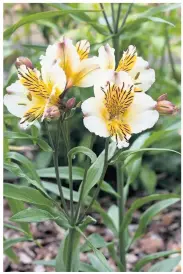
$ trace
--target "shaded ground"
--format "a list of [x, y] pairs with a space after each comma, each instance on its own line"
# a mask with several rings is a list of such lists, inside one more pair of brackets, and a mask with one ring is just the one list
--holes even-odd
[[[21, 260], [18, 266], [10, 262], [8, 258], [4, 255], [4, 272], [51, 272], [55, 270], [51, 267], [47, 267], [33, 264], [34, 260], [50, 260], [55, 258], [60, 242], [64, 236], [64, 230], [62, 229], [52, 222], [48, 221], [47, 222], [36, 224], [32, 224], [31, 227], [32, 232], [36, 240], [40, 243], [42, 247], [37, 246], [35, 243], [29, 242], [18, 243], [14, 246], [14, 250]], [[181, 236], [180, 221], [181, 217], [180, 210], [180, 203], [177, 203], [156, 217], [147, 229], [147, 233], [131, 247], [130, 251], [127, 256], [127, 265], [128, 271], [132, 269], [133, 265], [141, 258], [145, 255], [160, 251], [171, 250], [176, 250], [181, 248]], [[113, 241], [113, 235], [109, 229], [105, 228], [102, 224], [102, 220], [98, 214], [94, 214], [94, 216], [97, 220], [97, 225], [89, 225], [86, 232], [86, 236], [92, 233], [98, 233], [108, 242]], [[133, 222], [130, 226], [130, 233], [132, 234], [136, 230], [141, 211], [136, 211], [133, 218]], [[15, 238], [20, 236], [20, 234], [10, 229], [5, 229], [4, 234], [6, 238]], [[103, 248], [102, 251], [108, 260], [112, 268], [117, 271], [114, 261], [109, 257], [107, 249]], [[108, 197], [101, 199], [101, 203], [104, 209], [106, 209], [111, 205]], [[5, 200], [4, 214], [6, 222], [11, 214], [6, 202]], [[89, 262], [86, 253], [81, 253], [80, 258], [83, 262]], [[148, 270], [151, 264], [147, 264], [144, 268], [144, 272]], [[135, 198], [133, 198], [128, 200], [128, 206], [132, 203]], [[177, 272], [181, 272], [179, 265], [175, 270]], [[82, 238], [80, 242], [85, 242]]]

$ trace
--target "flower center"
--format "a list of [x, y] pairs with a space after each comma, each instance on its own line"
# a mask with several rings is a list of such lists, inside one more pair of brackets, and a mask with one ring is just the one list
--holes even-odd
[[122, 88], [119, 87], [115, 85], [111, 85], [109, 82], [106, 90], [102, 88], [102, 90], [105, 94], [104, 103], [105, 108], [102, 111], [102, 115], [106, 123], [111, 136], [115, 136], [117, 141], [119, 140], [117, 139], [124, 140], [122, 139], [128, 140], [128, 136], [131, 134], [131, 130], [129, 125], [126, 124], [123, 120], [123, 118], [129, 107], [132, 104], [134, 96], [133, 86], [129, 87], [126, 91], [124, 87], [124, 82]]

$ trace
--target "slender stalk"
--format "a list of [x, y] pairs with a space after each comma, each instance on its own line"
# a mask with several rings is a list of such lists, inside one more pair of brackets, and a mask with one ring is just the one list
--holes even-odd
[[69, 173], [69, 180], [70, 196], [70, 203], [71, 219], [71, 225], [73, 225], [73, 220], [74, 222], [73, 218], [74, 212], [73, 197], [73, 186], [72, 171], [72, 159], [68, 157]]
[[104, 161], [103, 170], [99, 181], [96, 189], [92, 199], [89, 205], [85, 211], [82, 216], [79, 220], [79, 222], [83, 219], [85, 215], [89, 212], [93, 204], [97, 198], [100, 190], [101, 186], [102, 183], [108, 166], [108, 154], [109, 142], [109, 138], [107, 138], [105, 144], [105, 148]]
[[104, 5], [101, 3], [99, 3], [102, 10], [103, 14], [105, 20], [110, 33], [113, 34], [113, 31], [109, 23], [106, 12], [105, 13]]
[[73, 238], [74, 228], [70, 228], [69, 230], [69, 234], [68, 251], [67, 257], [66, 268], [66, 272], [72, 272], [72, 265], [73, 257], [72, 259], [73, 255], [73, 250], [72, 246], [73, 242]]
[[131, 11], [133, 4], [132, 2], [129, 6], [127, 11], [123, 19], [121, 26], [119, 30], [119, 34], [121, 32], [126, 22], [127, 18]]
[[124, 216], [125, 212], [125, 208], [124, 203], [125, 203], [124, 198], [124, 177], [123, 172], [121, 168], [121, 163], [117, 163], [116, 165], [117, 177], [117, 191], [120, 196], [117, 200], [119, 212], [119, 236], [118, 234], [119, 240], [119, 255], [120, 261], [122, 264], [124, 268], [124, 269], [126, 273], [126, 266], [125, 249], [125, 244], [124, 233], [120, 233], [120, 227], [123, 221]]
[[166, 26], [165, 33], [166, 39], [168, 51], [170, 63], [171, 64], [172, 74], [175, 80], [178, 82], [178, 79], [177, 74], [175, 68], [175, 66], [171, 50], [170, 41], [169, 36], [168, 29]]
[[115, 20], [115, 16], [114, 5], [112, 2], [111, 5], [112, 16], [113, 26], [113, 32], [115, 32], [115, 23], [116, 25]]
[[53, 158], [55, 170], [56, 175], [56, 179], [59, 190], [61, 201], [62, 205], [67, 216], [68, 216], [68, 213], [66, 203], [64, 198], [62, 189], [62, 185], [59, 174], [58, 157], [59, 145], [59, 141], [60, 133], [59, 128], [60, 120], [58, 123], [58, 133], [56, 137], [56, 145], [54, 146], [53, 142], [48, 126], [47, 122], [45, 120], [45, 124], [48, 135], [49, 141], [51, 146], [53, 150]]
[[115, 33], [119, 32], [118, 31], [118, 28], [119, 22], [121, 11], [122, 4], [120, 3], [119, 2], [118, 7], [117, 16], [115, 24]]

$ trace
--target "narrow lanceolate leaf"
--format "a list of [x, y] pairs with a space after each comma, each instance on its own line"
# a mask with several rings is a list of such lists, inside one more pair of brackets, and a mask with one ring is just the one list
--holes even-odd
[[21, 232], [25, 234], [25, 231], [19, 227], [16, 226], [8, 223], [4, 223], [3, 226], [7, 228], [15, 230]]
[[18, 264], [19, 262], [19, 258], [18, 257], [11, 247], [7, 249], [4, 251], [4, 253], [13, 263]]
[[[104, 161], [104, 149], [102, 152], [96, 160], [90, 167], [88, 170], [86, 180], [86, 182], [83, 193], [83, 199], [85, 199], [89, 192], [92, 188], [95, 185], [99, 182], [103, 171]], [[113, 143], [109, 145], [108, 159], [110, 159], [113, 155], [116, 149], [116, 147], [114, 143]]]
[[164, 200], [172, 198], [180, 198], [180, 196], [176, 194], [154, 194], [149, 196], [140, 198], [133, 202], [130, 208], [126, 213], [122, 224], [120, 228], [120, 231], [121, 233], [124, 232], [124, 231], [131, 222], [132, 220], [133, 213], [139, 208], [145, 204], [150, 202], [153, 201], [160, 200]]
[[21, 154], [16, 152], [11, 152], [7, 153], [7, 154], [6, 158], [12, 159], [22, 164], [22, 166], [26, 168], [29, 172], [31, 176], [31, 178], [37, 181], [41, 185], [39, 176], [38, 175], [33, 164], [28, 158]]
[[84, 237], [88, 244], [90, 246], [98, 260], [99, 260], [100, 264], [103, 268], [103, 271], [106, 272], [112, 272], [112, 270], [108, 264], [107, 260], [106, 259], [102, 253], [97, 249], [95, 247], [88, 239], [85, 235], [78, 226], [77, 228], [76, 226], [76, 230]]
[[[59, 10], [61, 11], [49, 11], [37, 13], [31, 14], [32, 15], [25, 16], [15, 24], [10, 27], [4, 31], [4, 39], [6, 39], [12, 34], [20, 27], [26, 24], [34, 23], [36, 21], [43, 19], [49, 19], [58, 16], [60, 16], [71, 13], [88, 12], [97, 12], [97, 10], [61, 10], [63, 11]], [[99, 9], [98, 11], [100, 11]]]
[[[56, 178], [55, 169], [54, 167], [51, 167], [47, 168], [39, 169], [38, 168], [37, 173], [41, 178]], [[79, 167], [73, 166], [72, 170], [72, 174], [73, 180], [82, 180], [83, 178], [84, 173], [84, 169]], [[69, 168], [66, 166], [62, 167], [59, 167], [59, 175], [61, 179], [69, 179]]]
[[99, 272], [98, 269], [95, 268], [91, 265], [87, 263], [84, 263], [80, 262], [80, 266], [79, 270], [82, 272]]
[[69, 156], [72, 160], [73, 159], [75, 155], [79, 153], [83, 153], [84, 154], [90, 158], [92, 163], [94, 163], [97, 158], [96, 154], [90, 149], [86, 147], [82, 146], [77, 146], [79, 147], [76, 147], [72, 149], [68, 152], [68, 158]]
[[[93, 245], [94, 246], [96, 247], [94, 248], [99, 248], [106, 247], [107, 245], [107, 244], [103, 238], [98, 234], [96, 233], [91, 234], [88, 238], [88, 239]], [[91, 250], [91, 246], [89, 246], [87, 241], [81, 246], [80, 251], [81, 252], [86, 252]]]
[[[8, 204], [11, 210], [12, 214], [15, 214], [25, 209], [25, 205], [23, 201], [22, 203], [22, 201], [9, 198], [7, 198]], [[24, 232], [26, 234], [30, 236], [31, 238], [32, 236], [30, 229], [29, 224], [21, 223], [19, 225]]]
[[56, 217], [52, 215], [47, 211], [41, 209], [33, 208], [29, 208], [19, 212], [11, 217], [10, 220], [16, 222], [32, 222], [30, 223], [38, 222], [42, 222], [44, 221], [58, 219], [59, 217], [59, 215]]
[[30, 187], [14, 185], [6, 183], [4, 185], [4, 195], [5, 197], [14, 199], [30, 203], [35, 204], [49, 206], [53, 206], [53, 205], [52, 201], [43, 196], [39, 191]]
[[35, 137], [34, 137], [31, 135], [29, 135], [25, 133], [19, 132], [14, 132], [6, 131], [5, 130], [4, 135], [7, 139], [22, 139], [36, 141], [37, 145], [39, 145], [42, 150], [50, 152], [52, 151], [52, 148], [43, 140], [39, 138]]
[[163, 210], [169, 206], [181, 200], [179, 199], [181, 198], [170, 198], [165, 200], [164, 200], [157, 203], [148, 208], [142, 215], [140, 218], [139, 225], [137, 230], [132, 240], [132, 243], [136, 240], [142, 235], [143, 235], [147, 226], [154, 216], [155, 216]]
[[56, 261], [57, 260], [35, 260], [37, 261], [33, 261], [32, 263], [38, 265], [42, 265], [46, 266], [55, 267]]
[[151, 267], [150, 268], [148, 271], [149, 272], [172, 272], [175, 267], [180, 263], [181, 257], [182, 256], [176, 256], [178, 257], [169, 258], [159, 262], [155, 264]]
[[135, 272], [141, 271], [140, 270], [143, 266], [147, 264], [153, 260], [158, 259], [163, 257], [167, 257], [173, 254], [180, 253], [180, 251], [170, 250], [171, 251], [156, 252], [158, 253], [151, 254], [144, 257], [137, 262], [133, 270]]
[[4, 163], [4, 168], [6, 169], [17, 176], [17, 177], [22, 178], [26, 180], [27, 180], [28, 183], [33, 185], [39, 189], [44, 193], [46, 194], [46, 193], [41, 183], [40, 184], [40, 180], [35, 180], [31, 179], [28, 175], [23, 172], [22, 170], [17, 164], [13, 163]]
[[146, 16], [145, 16], [141, 18], [145, 18], [151, 21], [159, 23], [164, 23], [174, 27], [176, 26], [172, 23], [168, 21], [158, 17]]
[[4, 251], [5, 251], [11, 247], [12, 246], [18, 243], [27, 241], [31, 240], [30, 238], [26, 237], [18, 237], [20, 238], [9, 239], [4, 241], [3, 247]]

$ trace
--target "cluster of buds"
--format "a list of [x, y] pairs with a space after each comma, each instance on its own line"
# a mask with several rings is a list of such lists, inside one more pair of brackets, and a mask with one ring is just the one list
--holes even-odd
[[160, 114], [169, 115], [173, 115], [177, 114], [179, 110], [172, 102], [168, 101], [167, 94], [165, 94], [161, 95], [157, 100], [157, 103], [155, 107], [155, 108]]

